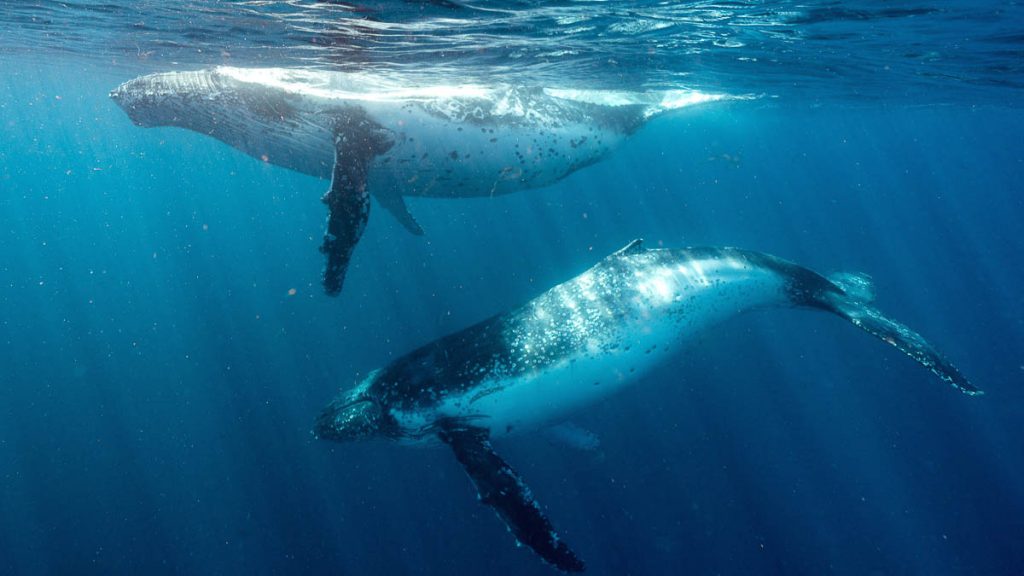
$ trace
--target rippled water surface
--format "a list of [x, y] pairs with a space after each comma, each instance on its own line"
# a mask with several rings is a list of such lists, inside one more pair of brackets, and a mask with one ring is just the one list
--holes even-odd
[[141, 70], [226, 63], [247, 66], [298, 66], [342, 70], [382, 70], [400, 74], [412, 81], [447, 76], [493, 81], [496, 76], [511, 83], [588, 85], [606, 87], [685, 86], [837, 101], [884, 98], [927, 101], [1002, 100], [1024, 87], [1024, 37], [1020, 29], [1024, 8], [1015, 1], [861, 1], [857, 2], [584, 0], [574, 1], [400, 1], [355, 3], [301, 0], [275, 2], [248, 0], [224, 1], [53, 2], [13, 0], [0, 6], [0, 52], [48, 57], [70, 53], [88, 59]]

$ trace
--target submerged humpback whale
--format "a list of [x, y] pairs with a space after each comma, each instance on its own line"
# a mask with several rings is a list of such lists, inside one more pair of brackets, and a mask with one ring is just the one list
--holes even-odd
[[645, 249], [638, 239], [575, 278], [554, 287], [520, 307], [431, 342], [395, 360], [334, 400], [316, 420], [314, 435], [336, 441], [382, 438], [409, 444], [443, 443], [449, 446], [475, 486], [481, 502], [493, 508], [517, 539], [562, 571], [583, 571], [584, 563], [557, 534], [519, 475], [494, 450], [489, 439], [543, 426], [631, 384], [711, 326], [747, 310], [775, 306], [801, 307], [831, 312], [905, 353], [943, 380], [969, 395], [981, 393], [914, 330], [888, 318], [872, 306], [874, 291], [867, 275], [844, 273], [825, 277], [811, 270], [767, 254], [730, 248]]
[[545, 186], [601, 159], [618, 143], [660, 113], [726, 97], [693, 91], [630, 92], [509, 86], [445, 85], [411, 87], [363, 74], [287, 69], [250, 69], [222, 67], [207, 70], [151, 74], [128, 81], [109, 93], [137, 126], [179, 126], [214, 137], [257, 159], [331, 181], [323, 200], [330, 212], [321, 251], [327, 256], [323, 284], [328, 295], [340, 294], [350, 257], [367, 224], [371, 195], [412, 234], [424, 233], [405, 205], [404, 197], [472, 197], [496, 195]]

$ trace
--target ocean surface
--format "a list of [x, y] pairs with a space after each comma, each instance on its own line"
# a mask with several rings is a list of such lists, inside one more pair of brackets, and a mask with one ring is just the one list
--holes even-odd
[[[868, 272], [877, 284], [878, 307], [923, 333], [987, 394], [970, 398], [942, 384], [897, 351], [823, 313], [779, 309], [744, 315], [708, 332], [693, 347], [628, 390], [571, 418], [571, 427], [496, 441], [592, 574], [1024, 575], [1024, 5], [1011, 1], [711, 2], [609, 1], [239, 2], [126, 0], [54, 2], [12, 0], [0, 3], [0, 574], [530, 574], [557, 573], [515, 542], [476, 494], [449, 450], [370, 443], [341, 445], [312, 438], [312, 420], [335, 394], [410, 349], [518, 304], [575, 275], [638, 236], [650, 246], [729, 245], [769, 252], [822, 271]], [[215, 140], [176, 128], [137, 128], [107, 95], [113, 87], [140, 74], [222, 64], [374, 72], [414, 84], [426, 79], [629, 90], [681, 87], [748, 97], [692, 107], [653, 121], [606, 159], [546, 188], [492, 198], [408, 200], [426, 235], [414, 238], [389, 217], [372, 217], [339, 298], [324, 297], [319, 282], [326, 182], [254, 160]]]

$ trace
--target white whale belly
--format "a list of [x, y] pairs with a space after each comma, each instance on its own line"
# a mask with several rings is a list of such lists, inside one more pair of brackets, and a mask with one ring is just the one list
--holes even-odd
[[[646, 373], [683, 349], [694, 338], [723, 321], [751, 308], [785, 301], [783, 282], [778, 275], [744, 266], [733, 260], [693, 262], [689, 267], [655, 267], [635, 273], [628, 288], [617, 287], [615, 298], [598, 297], [578, 287], [596, 285], [591, 273], [582, 274], [574, 283], [564, 284], [525, 307], [518, 321], [520, 332], [540, 346], [554, 338], [551, 330], [574, 333], [572, 350], [542, 367], [510, 376], [487, 378], [465, 393], [450, 396], [429, 409], [393, 413], [403, 428], [415, 432], [442, 418], [460, 418], [489, 429], [496, 436], [532, 430], [557, 421], [582, 408], [602, 400], [642, 378]], [[552, 311], [558, 301], [574, 312], [568, 316]], [[614, 308], [607, 306], [612, 300], [621, 306]], [[528, 344], [523, 355], [530, 353]]]
[[592, 354], [581, 354], [567, 359], [534, 374], [513, 379], [497, 380], [486, 382], [472, 394], [468, 394], [441, 407], [440, 412], [451, 416], [473, 418], [475, 424], [489, 428], [495, 437], [537, 429], [565, 418], [578, 410], [605, 399], [643, 376], [663, 361], [670, 351], [678, 352], [682, 342], [672, 334], [658, 331], [633, 340], [634, 344], [611, 352]]
[[577, 123], [538, 130], [535, 126], [501, 124], [496, 122], [456, 123], [433, 116], [416, 107], [405, 107], [399, 110], [378, 111], [370, 107], [368, 111], [373, 119], [393, 134], [394, 146], [372, 163], [368, 186], [374, 193], [396, 193], [407, 196], [456, 197], [497, 195], [549, 185], [581, 167], [598, 160], [623, 138], [621, 134]]

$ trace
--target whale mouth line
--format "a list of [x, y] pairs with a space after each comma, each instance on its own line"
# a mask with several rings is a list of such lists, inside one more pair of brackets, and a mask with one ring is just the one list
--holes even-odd
[[349, 409], [360, 404], [367, 403], [373, 403], [373, 400], [366, 398], [360, 398], [354, 399], [348, 401], [343, 404], [338, 404], [336, 405], [333, 403], [326, 408], [321, 414], [319, 419], [325, 419], [333, 415]]
[[314, 437], [324, 438], [336, 441], [344, 441], [355, 440], [371, 436], [379, 432], [383, 411], [379, 403], [372, 398], [364, 396], [329, 405], [317, 418], [313, 430]]
[[138, 99], [134, 97], [135, 93], [127, 88], [128, 83], [125, 83], [108, 92], [108, 97], [124, 111], [135, 126], [142, 127], [150, 127], [150, 124], [141, 121], [139, 117], [136, 105]]

